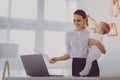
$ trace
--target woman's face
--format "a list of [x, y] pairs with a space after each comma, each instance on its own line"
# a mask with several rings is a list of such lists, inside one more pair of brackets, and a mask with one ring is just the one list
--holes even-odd
[[79, 29], [83, 27], [84, 27], [85, 22], [85, 18], [84, 20], [83, 17], [79, 15], [75, 14], [74, 17], [73, 21], [75, 26], [77, 26], [75, 27]]

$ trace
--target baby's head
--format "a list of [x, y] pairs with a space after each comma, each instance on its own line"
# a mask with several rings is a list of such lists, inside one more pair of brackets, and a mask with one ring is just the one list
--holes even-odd
[[102, 35], [109, 33], [110, 29], [110, 27], [108, 23], [104, 22], [99, 22], [97, 27], [95, 27], [95, 32], [97, 33], [104, 34]]

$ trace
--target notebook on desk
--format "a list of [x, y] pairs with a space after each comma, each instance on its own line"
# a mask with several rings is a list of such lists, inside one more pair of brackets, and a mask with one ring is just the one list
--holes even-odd
[[26, 73], [28, 76], [37, 77], [51, 76], [59, 76], [60, 77], [65, 75], [50, 75], [49, 73], [46, 65], [42, 54], [33, 54], [31, 55], [22, 55], [21, 58], [23, 65], [25, 69]]

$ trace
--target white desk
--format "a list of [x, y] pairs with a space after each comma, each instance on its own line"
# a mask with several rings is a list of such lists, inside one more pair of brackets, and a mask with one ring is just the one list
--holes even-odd
[[99, 80], [99, 78], [97, 77], [13, 77], [9, 78], [5, 78], [5, 80]]

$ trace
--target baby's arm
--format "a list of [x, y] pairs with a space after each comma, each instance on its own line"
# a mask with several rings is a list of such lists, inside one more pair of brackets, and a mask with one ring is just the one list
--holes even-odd
[[96, 26], [97, 28], [97, 21], [89, 15], [87, 15], [88, 19], [90, 19], [93, 23], [95, 28]]

